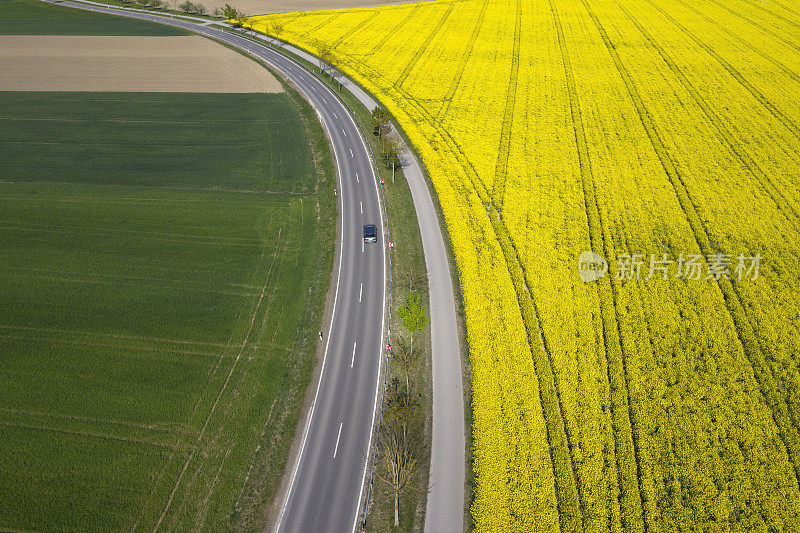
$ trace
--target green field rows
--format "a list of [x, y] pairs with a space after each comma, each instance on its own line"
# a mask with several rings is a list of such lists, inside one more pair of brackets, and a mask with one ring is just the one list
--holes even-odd
[[[18, 180], [61, 181], [114, 185], [140, 185], [183, 188], [244, 190], [254, 192], [305, 193], [314, 188], [312, 163], [305, 152], [276, 149], [278, 143], [296, 146], [305, 141], [305, 131], [279, 128], [296, 115], [295, 107], [273, 104], [268, 114], [252, 94], [211, 94], [201, 97], [195, 94], [151, 93], [60, 93], [42, 93], [16, 93], [0, 99], [0, 116], [4, 117], [0, 138], [8, 157], [7, 172]], [[265, 101], [282, 102], [281, 97], [264, 96]], [[76, 129], [81, 132], [79, 138], [71, 138]]]
[[[182, 530], [256, 527], [264, 520], [263, 509], [279, 481], [313, 362], [316, 330], [330, 270], [335, 209], [331, 192], [331, 165], [321, 130], [306, 131], [314, 112], [289, 94], [0, 93], [0, 316], [0, 487], [0, 529], [86, 530], [175, 528]], [[308, 147], [315, 146], [317, 165]]]
[[85, 11], [49, 4], [36, 0], [0, 0], [0, 35], [32, 34], [45, 35], [142, 35], [156, 36], [187, 35], [185, 31], [169, 26], [154, 24], [145, 21], [116, 17], [100, 13]]

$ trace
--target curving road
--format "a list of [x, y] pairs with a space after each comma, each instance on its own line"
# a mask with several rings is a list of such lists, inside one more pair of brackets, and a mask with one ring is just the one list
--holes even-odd
[[[361, 248], [361, 224], [377, 223], [383, 235], [382, 209], [369, 153], [349, 112], [330, 90], [307, 71], [283, 55], [237, 35], [206, 27], [210, 21], [193, 17], [198, 23], [178, 20], [129, 8], [114, 9], [89, 1], [80, 4], [64, 0], [42, 0], [48, 2], [173, 25], [221, 40], [263, 59], [290, 79], [317, 111], [331, 139], [340, 179], [341, 242], [335, 301], [320, 376], [310, 414], [303, 430], [301, 453], [292, 470], [287, 495], [280, 512], [277, 531], [355, 531], [358, 521], [374, 421], [384, 337], [386, 273], [384, 241]], [[431, 307], [433, 414], [430, 482], [424, 530], [429, 533], [463, 533], [465, 520], [465, 434], [461, 360], [451, 272], [441, 229], [431, 194], [420, 165], [409, 149], [400, 157], [417, 214], [428, 274]], [[344, 77], [342, 84], [370, 110], [379, 104], [359, 86]], [[316, 58], [289, 44], [285, 48], [315, 63]]]
[[298, 459], [292, 471], [286, 500], [281, 510], [277, 530], [281, 532], [353, 531], [358, 521], [374, 421], [384, 340], [386, 285], [386, 257], [383, 237], [377, 243], [364, 245], [362, 237], [362, 225], [372, 223], [378, 226], [382, 236], [384, 232], [381, 204], [369, 152], [352, 117], [337, 97], [317, 78], [288, 58], [266, 47], [239, 36], [190, 22], [147, 13], [55, 0], [43, 0], [52, 3], [173, 25], [226, 42], [267, 62], [293, 82], [316, 110], [329, 135], [338, 171], [341, 229], [340, 255], [331, 324], [327, 335], [321, 372], [310, 414], [305, 426]]
[[[425, 533], [463, 533], [465, 520], [465, 453], [466, 449], [462, 368], [454, 293], [449, 262], [443, 237], [445, 228], [441, 228], [432, 196], [420, 164], [407, 146], [400, 157], [404, 175], [410, 188], [420, 230], [428, 277], [431, 330], [433, 410], [430, 478], [425, 518]], [[369, 110], [380, 104], [359, 86], [344, 77], [341, 83]], [[309, 61], [316, 62], [316, 58], [303, 50], [288, 44], [284, 48]]]

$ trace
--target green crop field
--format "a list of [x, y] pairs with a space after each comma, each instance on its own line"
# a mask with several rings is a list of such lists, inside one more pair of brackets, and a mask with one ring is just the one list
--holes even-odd
[[116, 17], [100, 13], [79, 10], [51, 4], [47, 4], [38, 0], [0, 0], [0, 34], [10, 35], [23, 34], [58, 35], [148, 35], [152, 36], [187, 35], [184, 31], [173, 27], [155, 24], [139, 20]]
[[331, 158], [311, 109], [294, 94], [5, 93], [0, 96], [0, 399], [0, 529], [77, 530], [153, 529], [155, 525], [182, 530], [258, 527], [280, 479], [313, 363], [317, 331], [332, 261], [335, 209]]

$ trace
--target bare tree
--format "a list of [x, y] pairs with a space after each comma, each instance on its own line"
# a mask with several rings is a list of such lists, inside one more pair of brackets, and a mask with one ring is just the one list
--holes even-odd
[[[342, 80], [344, 75], [341, 71], [332, 64], [331, 74], [332, 76], [332, 80], [338, 85], [338, 89], [341, 90], [343, 87]], [[331, 61], [333, 61], [333, 56], [331, 56]]]
[[378, 135], [380, 137], [391, 130], [390, 123], [391, 117], [387, 109], [381, 106], [377, 106], [371, 111], [373, 124]]
[[410, 392], [410, 383], [409, 376], [414, 366], [415, 362], [413, 354], [404, 341], [400, 341], [399, 345], [392, 351], [393, 355], [392, 359], [403, 372], [405, 376], [406, 384], [406, 390]]
[[403, 390], [396, 377], [387, 388], [384, 399], [384, 413], [378, 441], [379, 452], [382, 457], [382, 467], [376, 471], [376, 476], [387, 485], [394, 498], [394, 524], [396, 528], [399, 524], [399, 499], [401, 494], [407, 490], [420, 491], [423, 487], [417, 479], [419, 469], [418, 460], [422, 440], [417, 425], [411, 422], [419, 409], [417, 404], [413, 402], [407, 390]]
[[279, 42], [280, 36], [284, 30], [284, 24], [278, 21], [273, 21], [271, 28], [272, 33], [277, 40], [278, 38], [278, 44], [280, 47], [280, 40]]
[[327, 72], [330, 80], [338, 84], [340, 89], [342, 88], [342, 84], [341, 80], [342, 74], [337, 68], [336, 63], [337, 63], [335, 54], [333, 48], [328, 44], [318, 39], [317, 39], [312, 43], [316, 49], [319, 63], [320, 73]]
[[323, 73], [323, 62], [329, 58], [330, 54], [330, 49], [327, 43], [324, 42], [319, 39], [316, 39], [313, 44], [316, 49], [320, 71], [320, 73]]
[[[263, 31], [265, 35], [265, 38], [270, 47], [274, 47], [275, 41], [274, 37], [272, 34], [270, 21], [265, 21]], [[252, 25], [251, 30], [252, 32]]]
[[380, 140], [381, 148], [383, 153], [386, 158], [387, 167], [391, 166], [393, 174], [392, 175], [392, 181], [394, 184], [396, 165], [399, 161], [399, 156], [401, 152], [401, 142], [398, 136], [390, 131], [390, 132], [382, 136]]

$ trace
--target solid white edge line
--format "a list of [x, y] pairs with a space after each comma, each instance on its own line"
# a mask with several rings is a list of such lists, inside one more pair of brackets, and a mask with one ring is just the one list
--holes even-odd
[[333, 457], [335, 460], [338, 449], [338, 445], [339, 445], [342, 428], [343, 422], [340, 422], [340, 426], [338, 431], [336, 443], [334, 452]]
[[[378, 357], [379, 363], [376, 381], [375, 394], [369, 440], [363, 468], [361, 486], [358, 499], [356, 501], [356, 508], [352, 531], [356, 532], [361, 507], [361, 503], [372, 444], [380, 383], [383, 360], [383, 344], [386, 332], [386, 314], [387, 306], [386, 295], [388, 279], [386, 268], [386, 259], [385, 232], [383, 216], [383, 207], [378, 186], [378, 177], [365, 140], [363, 136], [359, 135], [360, 141], [368, 158], [379, 208], [381, 233], [384, 244], [382, 263], [383, 278], [382, 313], [382, 328], [378, 350]], [[359, 130], [354, 118], [327, 85], [320, 84], [341, 107], [345, 109], [345, 113], [358, 132]], [[290, 61], [297, 63], [290, 58], [286, 58]], [[338, 280], [337, 282], [337, 296], [338, 294]], [[282, 510], [281, 519], [284, 515]]]
[[[383, 343], [386, 331], [386, 293], [388, 279], [386, 269], [386, 249], [384, 245], [382, 263], [383, 276], [382, 317], [382, 326], [378, 356], [379, 365], [377, 374], [370, 435], [363, 468], [361, 486], [356, 504], [356, 508], [352, 532], [356, 531], [360, 511], [367, 469], [372, 446], [372, 442], [383, 361]], [[327, 360], [329, 341], [326, 342], [322, 366], [314, 398], [306, 425], [304, 436], [292, 476], [289, 489], [276, 528], [276, 532], [280, 530], [287, 505], [293, 490], [296, 477], [301, 461], [314, 412]], [[385, 232], [383, 216], [383, 209], [376, 172], [364, 138], [358, 135], [368, 159], [379, 207], [381, 234], [385, 244]], [[335, 316], [336, 304], [339, 292], [343, 251], [343, 244], [340, 248], [339, 268], [337, 274], [337, 283], [328, 335], [329, 340]], [[317, 80], [340, 106], [345, 107], [328, 86]], [[340, 201], [342, 216], [342, 243], [344, 240], [344, 212], [343, 199], [341, 194]], [[291, 62], [299, 65], [296, 61], [277, 52], [271, 51], [276, 55]], [[353, 117], [346, 111], [345, 113], [358, 131], [358, 127]], [[311, 104], [310, 95], [300, 87], [297, 86]], [[263, 58], [277, 69], [282, 71], [274, 61]], [[338, 158], [336, 158], [340, 181], [341, 181], [341, 172]], [[323, 121], [323, 125], [330, 134], [327, 124]], [[332, 144], [332, 151], [336, 157], [336, 151]], [[258, 45], [262, 48], [269, 51], [265, 46]], [[327, 101], [323, 96], [323, 100], [327, 105]]]
[[[314, 397], [307, 421], [301, 446], [293, 472], [286, 498], [282, 507], [278, 522], [275, 531], [279, 531], [282, 523], [289, 500], [293, 490], [296, 477], [304, 452], [307, 439], [323, 377], [327, 361], [328, 352], [330, 345], [329, 340], [335, 318], [336, 310], [340, 285], [341, 271], [341, 267], [343, 258], [344, 238], [344, 208], [343, 195], [339, 195], [340, 199], [341, 213], [341, 228], [342, 246], [340, 246], [340, 253], [337, 274], [337, 279], [334, 300], [328, 332], [328, 339], [325, 347], [322, 365]], [[309, 94], [298, 84], [295, 84], [298, 90], [304, 94], [307, 100], [321, 118], [321, 113], [314, 105]], [[337, 164], [337, 171], [340, 183], [342, 181], [341, 170], [339, 160], [337, 156], [335, 146], [331, 143], [332, 151]], [[287, 75], [289, 74], [286, 70], [281, 68], [275, 61], [267, 58], [262, 58], [273, 66], [273, 67]], [[286, 59], [292, 63], [297, 63], [292, 60], [273, 51], [259, 44], [259, 47], [270, 53], [278, 55], [279, 59]], [[176, 24], [167, 24], [180, 27], [194, 31], [192, 27]], [[324, 120], [320, 120], [322, 124], [328, 132], [329, 137], [331, 132]], [[235, 46], [241, 46], [229, 39], [223, 39]], [[158, 22], [157, 18], [147, 18], [147, 20]], [[332, 94], [325, 84], [321, 85], [332, 95]], [[386, 279], [385, 266], [385, 257], [384, 260], [384, 280]], [[361, 492], [363, 492], [363, 474], [362, 476]], [[198, 31], [195, 33], [207, 33], [204, 31]], [[373, 426], [374, 424], [374, 407], [373, 409]], [[192, 23], [187, 23], [195, 26], [198, 24]], [[378, 376], [380, 376], [380, 363], [379, 368]], [[356, 520], [358, 515], [358, 507], [357, 509]], [[385, 298], [385, 287], [384, 289], [384, 300]], [[371, 446], [371, 435], [370, 437], [370, 448]], [[317, 82], [321, 84], [318, 80], [314, 77]], [[323, 101], [327, 102], [323, 96]], [[359, 508], [361, 495], [359, 498]], [[86, 9], [80, 7], [77, 9]], [[352, 156], [352, 150], [350, 152]]]
[[356, 351], [357, 342], [354, 341], [353, 352], [352, 351], [351, 363], [350, 367], [353, 368], [354, 364], [355, 355]]
[[[320, 390], [327, 361], [330, 337], [335, 317], [340, 285], [341, 269], [343, 259], [344, 239], [344, 204], [343, 200], [344, 194], [339, 195], [341, 219], [341, 242], [336, 287], [332, 311], [320, 375], [317, 383], [317, 387], [308, 418], [300, 450], [294, 468], [289, 488], [275, 529], [276, 533], [280, 530], [285, 513], [293, 491], [295, 481], [304, 452], [307, 439], [316, 406], [318, 395]], [[337, 167], [337, 173], [340, 183], [342, 180], [340, 162], [334, 144], [330, 143]], [[304, 94], [311, 105], [316, 108], [311, 101], [310, 95], [303, 90], [299, 85], [295, 84], [300, 91]], [[332, 133], [323, 119], [322, 124], [328, 132], [329, 138]], [[274, 63], [270, 62], [274, 67], [279, 68]], [[341, 182], [339, 185], [341, 190]]]
[[[370, 171], [373, 177], [373, 182], [378, 203], [381, 234], [384, 244], [382, 256], [383, 285], [382, 306], [382, 327], [378, 352], [378, 358], [379, 364], [376, 379], [375, 396], [374, 400], [369, 442], [364, 460], [361, 487], [357, 501], [352, 531], [355, 533], [357, 527], [367, 470], [371, 453], [380, 384], [383, 359], [383, 347], [386, 331], [386, 316], [387, 304], [386, 295], [388, 279], [386, 268], [386, 259], [385, 232], [383, 215], [384, 211], [378, 185], [378, 179], [375, 167], [365, 140], [362, 135], [358, 135], [369, 161]], [[356, 130], [359, 131], [358, 127], [353, 116], [347, 113]], [[325, 85], [326, 90], [332, 94], [329, 88]]]

